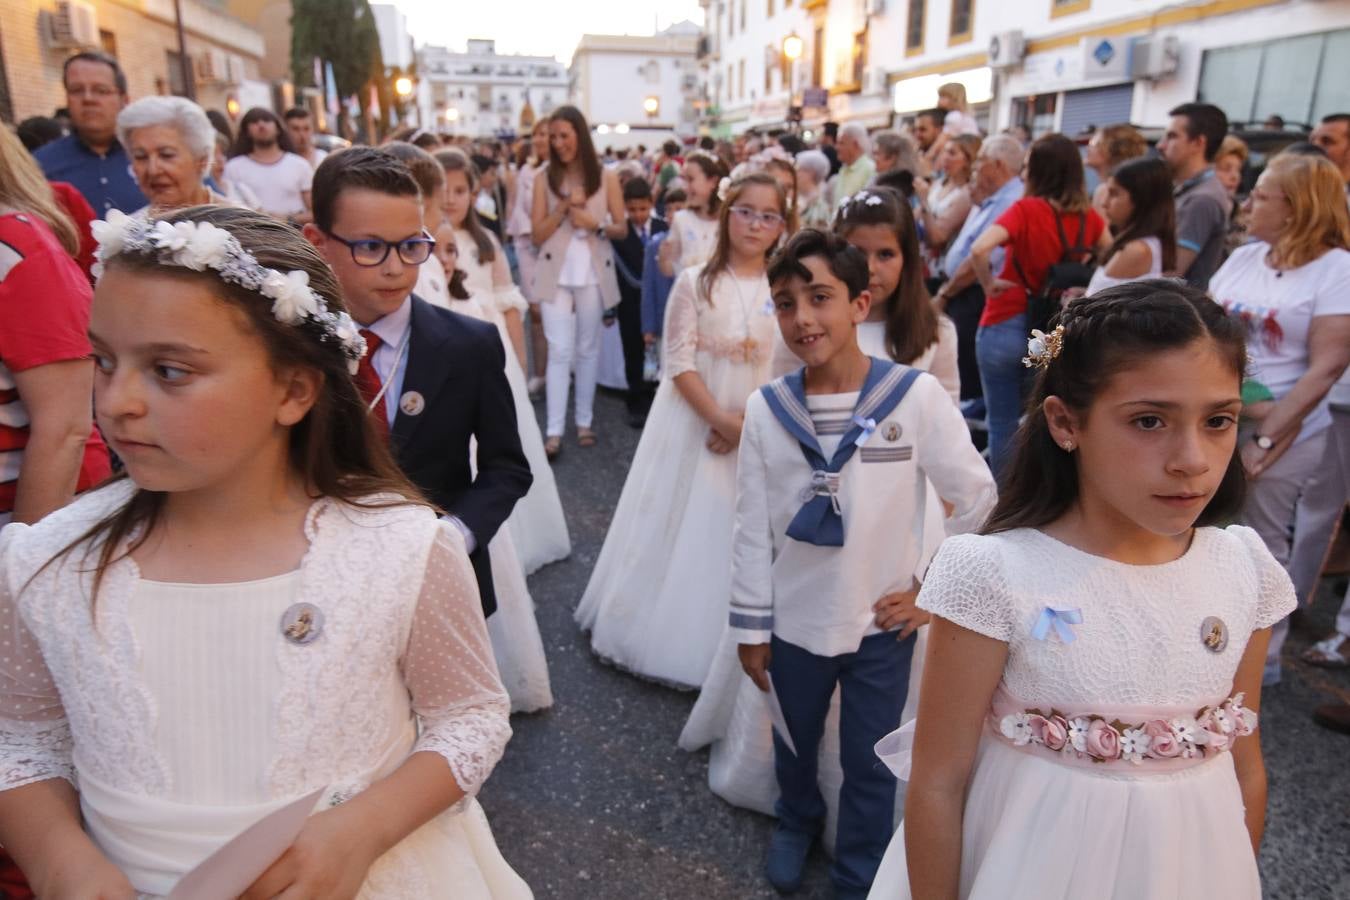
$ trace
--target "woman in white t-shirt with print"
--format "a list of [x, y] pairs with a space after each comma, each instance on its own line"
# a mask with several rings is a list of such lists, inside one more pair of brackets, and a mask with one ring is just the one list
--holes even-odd
[[[1251, 482], [1242, 518], [1259, 533], [1276, 559], [1287, 566], [1291, 554], [1289, 528], [1303, 487], [1322, 461], [1330, 419], [1327, 394], [1350, 362], [1350, 223], [1338, 169], [1325, 158], [1281, 154], [1270, 162], [1245, 204], [1253, 242], [1238, 249], [1211, 279], [1210, 292], [1230, 313], [1249, 322], [1249, 376], [1274, 398], [1244, 408], [1244, 417], [1253, 423], [1239, 445]], [[1274, 626], [1266, 666], [1266, 684], [1279, 681], [1279, 653], [1287, 632], [1287, 621]]]
[[1176, 219], [1172, 180], [1165, 162], [1160, 158], [1141, 158], [1125, 161], [1115, 168], [1105, 184], [1106, 191], [1103, 209], [1115, 238], [1100, 256], [1102, 263], [1094, 272], [1085, 294], [1091, 296], [1106, 288], [1131, 281], [1161, 277], [1163, 272], [1174, 270], [1176, 265]]

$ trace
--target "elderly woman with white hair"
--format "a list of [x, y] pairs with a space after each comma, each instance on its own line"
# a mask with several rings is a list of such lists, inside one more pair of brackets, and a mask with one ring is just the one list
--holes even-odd
[[132, 102], [119, 113], [117, 120], [118, 138], [131, 156], [133, 176], [150, 203], [136, 215], [159, 216], [176, 209], [210, 203], [233, 205], [230, 200], [212, 190], [205, 182], [210, 170], [216, 143], [216, 131], [200, 106], [184, 98], [168, 96], [150, 96]]
[[829, 159], [821, 150], [805, 150], [795, 155], [796, 171], [797, 199], [801, 227], [830, 230], [833, 212], [826, 188], [831, 166]]

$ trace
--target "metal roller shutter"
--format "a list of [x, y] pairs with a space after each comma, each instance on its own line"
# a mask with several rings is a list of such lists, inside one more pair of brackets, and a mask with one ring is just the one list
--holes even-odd
[[1060, 132], [1070, 136], [1077, 135], [1089, 126], [1101, 127], [1130, 122], [1134, 87], [1133, 82], [1105, 87], [1065, 92], [1061, 119]]

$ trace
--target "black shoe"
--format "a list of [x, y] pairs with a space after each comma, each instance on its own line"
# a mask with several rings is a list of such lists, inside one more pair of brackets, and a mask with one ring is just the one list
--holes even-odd
[[776, 828], [771, 841], [765, 871], [766, 876], [771, 884], [780, 894], [792, 894], [801, 888], [806, 858], [815, 839], [812, 835], [786, 829], [780, 825]]

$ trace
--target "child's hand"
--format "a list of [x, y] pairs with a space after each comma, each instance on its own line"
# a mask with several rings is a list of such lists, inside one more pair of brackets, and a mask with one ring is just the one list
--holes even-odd
[[653, 333], [644, 333], [643, 338], [644, 346], [652, 346], [656, 341], [656, 335]]
[[705, 442], [705, 446], [712, 452], [719, 455], [724, 455], [730, 453], [735, 449], [735, 445], [731, 443], [715, 429], [710, 429], [708, 436]]
[[878, 627], [887, 631], [903, 625], [897, 639], [903, 640], [915, 632], [917, 628], [930, 622], [932, 615], [916, 606], [918, 588], [907, 591], [887, 594], [874, 603], [875, 621]]
[[767, 643], [761, 644], [738, 644], [738, 655], [743, 669], [746, 674], [762, 692], [768, 692], [769, 684], [767, 672], [771, 659], [771, 645]]
[[371, 831], [370, 824], [353, 821], [343, 805], [312, 815], [289, 849], [241, 896], [240, 900], [269, 900], [280, 895], [299, 900], [349, 900], [358, 894], [369, 869], [380, 853], [367, 838]]
[[56, 866], [51, 878], [42, 883], [34, 876], [33, 886], [38, 897], [54, 900], [134, 900], [138, 895], [125, 875], [91, 844], [87, 851], [64, 859]]
[[716, 429], [722, 437], [730, 443], [733, 449], [739, 445], [744, 419], [743, 413], [726, 414], [722, 416], [721, 421], [717, 424]]

